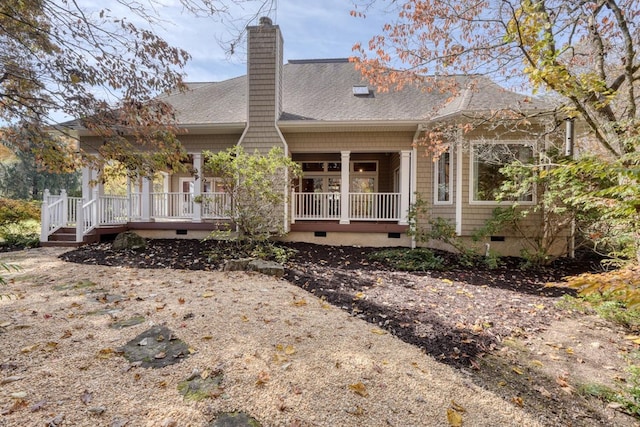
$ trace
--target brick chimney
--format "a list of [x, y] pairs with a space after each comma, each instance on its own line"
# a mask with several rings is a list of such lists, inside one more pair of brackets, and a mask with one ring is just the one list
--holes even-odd
[[246, 151], [251, 153], [256, 150], [265, 153], [273, 146], [278, 146], [287, 151], [286, 143], [279, 130], [276, 123], [282, 113], [282, 84], [283, 62], [283, 40], [279, 26], [273, 24], [269, 17], [261, 17], [258, 26], [248, 26], [248, 47], [247, 70], [248, 93], [247, 100], [247, 126], [240, 140]]

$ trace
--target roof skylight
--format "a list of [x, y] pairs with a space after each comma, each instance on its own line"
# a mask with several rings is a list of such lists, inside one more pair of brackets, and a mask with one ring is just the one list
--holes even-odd
[[370, 95], [370, 90], [368, 86], [364, 85], [353, 85], [352, 89], [354, 97], [355, 96], [366, 96]]

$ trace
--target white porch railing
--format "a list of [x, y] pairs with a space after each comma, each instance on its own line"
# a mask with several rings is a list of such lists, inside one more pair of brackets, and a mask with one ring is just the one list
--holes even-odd
[[349, 220], [396, 221], [400, 219], [400, 193], [349, 193]]
[[339, 219], [341, 210], [340, 199], [340, 193], [319, 193], [293, 193], [293, 205], [294, 219], [299, 220], [314, 220]]
[[[150, 208], [149, 212], [150, 218], [157, 219], [192, 219], [194, 216], [194, 205], [196, 202], [193, 194], [172, 192], [166, 193], [155, 192], [150, 194]], [[226, 193], [217, 192], [201, 193], [201, 219], [228, 219], [227, 213], [231, 205], [230, 198]], [[140, 220], [142, 217], [142, 209], [143, 197], [141, 193], [132, 193], [128, 203], [129, 217], [133, 220]]]
[[[358, 221], [397, 221], [401, 220], [400, 211], [400, 193], [349, 193], [348, 209], [348, 219]], [[340, 193], [292, 193], [292, 200], [293, 220], [333, 220], [340, 219], [341, 209]]]
[[76, 197], [68, 197], [66, 191], [62, 190], [60, 195], [51, 195], [48, 190], [45, 190], [41, 210], [41, 240], [46, 241], [49, 235], [54, 233], [61, 228], [66, 227], [75, 227], [77, 218], [78, 201], [83, 199]]
[[202, 193], [202, 218], [207, 219], [228, 219], [228, 212], [230, 211], [231, 203], [231, 199], [228, 194], [219, 192], [217, 193]]
[[188, 193], [180, 193], [176, 192], [164, 193], [155, 192], [150, 194], [151, 200], [151, 205], [150, 214], [152, 218], [177, 218], [191, 218], [194, 212], [193, 205], [193, 195]]
[[[69, 197], [63, 190], [59, 196], [52, 196], [46, 191], [42, 207], [42, 220], [41, 241], [47, 241], [49, 236], [62, 227], [76, 227], [76, 241], [81, 242], [87, 233], [99, 226], [125, 224], [130, 221], [138, 221], [142, 219], [143, 206], [144, 202], [142, 194], [136, 193], [126, 196], [102, 195], [85, 203], [82, 199]], [[162, 193], [156, 192], [148, 194], [150, 219], [161, 220], [180, 219], [184, 220], [215, 219], [227, 219], [232, 200], [224, 193], [202, 193], [200, 218], [194, 218], [194, 195], [187, 193]], [[400, 205], [401, 197], [400, 193], [349, 193], [347, 205], [349, 221], [401, 221]], [[339, 220], [341, 216], [342, 202], [340, 193], [292, 193], [292, 203], [293, 220]]]

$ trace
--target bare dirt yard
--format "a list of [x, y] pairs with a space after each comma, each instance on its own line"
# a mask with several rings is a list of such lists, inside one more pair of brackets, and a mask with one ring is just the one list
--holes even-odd
[[[498, 270], [452, 268], [446, 271], [412, 273], [393, 271], [383, 262], [370, 261], [371, 248], [332, 247], [296, 244], [297, 253], [287, 264], [283, 280], [250, 273], [222, 272], [208, 254], [217, 243], [182, 240], [151, 241], [144, 251], [113, 251], [107, 242], [71, 251], [41, 248], [0, 254], [0, 262], [18, 264], [22, 270], [4, 274], [9, 283], [0, 289], [0, 426], [220, 426], [223, 413], [244, 412], [265, 426], [632, 426], [640, 423], [619, 408], [582, 392], [587, 387], [605, 386], [616, 389], [626, 386], [630, 356], [639, 349], [627, 330], [594, 316], [558, 307], [564, 290], [542, 286], [590, 266], [566, 261], [544, 270], [523, 271], [510, 259]], [[153, 349], [149, 360], [130, 360], [127, 344], [136, 349]], [[184, 342], [183, 350], [158, 349], [159, 344]], [[140, 335], [164, 326], [167, 332]]]

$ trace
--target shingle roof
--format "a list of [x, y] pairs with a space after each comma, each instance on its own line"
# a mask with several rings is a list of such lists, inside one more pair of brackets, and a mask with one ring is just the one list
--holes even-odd
[[[369, 96], [353, 95], [353, 85], [361, 86], [368, 85], [353, 64], [344, 59], [323, 60], [305, 60], [291, 61], [283, 66], [283, 113], [279, 121], [320, 121], [343, 122], [372, 121], [427, 121], [467, 112], [475, 112], [509, 108], [532, 109], [543, 109], [549, 107], [540, 100], [505, 90], [487, 78], [479, 76], [461, 76], [455, 78], [460, 91], [452, 100], [449, 93], [441, 93], [437, 90], [429, 91], [413, 86], [407, 86], [401, 91], [377, 92], [373, 87]], [[240, 123], [246, 122], [247, 77], [242, 76], [221, 82], [190, 84], [188, 91], [162, 97], [176, 108], [178, 122], [183, 125], [198, 124]]]

